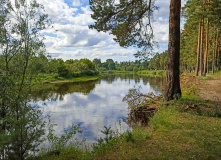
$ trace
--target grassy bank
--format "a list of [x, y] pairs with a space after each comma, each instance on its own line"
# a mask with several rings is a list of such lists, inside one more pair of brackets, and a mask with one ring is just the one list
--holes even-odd
[[[211, 78], [211, 76], [221, 76], [221, 71], [216, 72], [213, 74], [212, 74], [211, 70], [209, 73], [207, 73], [205, 77], [203, 76], [196, 76], [200, 79], [205, 80], [210, 80]], [[189, 76], [195, 76], [195, 73], [187, 73], [184, 75]]]
[[136, 72], [130, 71], [125, 71], [111, 70], [107, 70], [109, 71], [104, 71], [101, 73], [106, 74], [133, 74]]
[[88, 81], [95, 80], [100, 78], [100, 75], [93, 76], [89, 76], [75, 77], [58, 77], [57, 74], [39, 74], [34, 80], [35, 85], [37, 83], [60, 83], [75, 82], [83, 82]]
[[143, 71], [138, 71], [137, 73], [138, 75], [153, 76], [166, 76], [166, 71], [162, 70], [141, 70]]
[[221, 124], [221, 119], [209, 117], [201, 116], [193, 114], [186, 112], [178, 112], [175, 105], [168, 106], [161, 106], [160, 111], [150, 121], [150, 130], [135, 130], [132, 135], [134, 141], [126, 141], [125, 138], [120, 139], [109, 151], [109, 149], [102, 153], [97, 154], [94, 159], [177, 159], [217, 159], [221, 157], [221, 140], [220, 142], [221, 130], [220, 126]]

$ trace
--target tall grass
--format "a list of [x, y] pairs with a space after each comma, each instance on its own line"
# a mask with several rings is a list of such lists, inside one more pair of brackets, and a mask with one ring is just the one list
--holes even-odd
[[141, 70], [143, 71], [138, 71], [137, 74], [142, 75], [155, 76], [166, 76], [166, 71], [162, 70]]

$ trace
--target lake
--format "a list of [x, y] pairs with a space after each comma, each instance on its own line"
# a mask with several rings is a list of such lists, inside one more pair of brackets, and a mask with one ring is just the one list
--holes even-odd
[[74, 83], [52, 84], [45, 84], [42, 88], [38, 88], [32, 95], [33, 100], [32, 103], [37, 104], [43, 111], [43, 115], [49, 115], [52, 123], [57, 124], [54, 128], [56, 134], [61, 134], [64, 129], [68, 129], [74, 124], [80, 124], [80, 129], [82, 130], [82, 134], [77, 134], [75, 137], [79, 139], [86, 138], [86, 143], [91, 144], [97, 141], [100, 137], [105, 137], [101, 132], [104, 128], [104, 126], [109, 127], [113, 130], [117, 130], [121, 133], [127, 131], [125, 130], [131, 129], [126, 120], [129, 111], [127, 103], [122, 101], [122, 100], [129, 91], [128, 89], [141, 87], [141, 93], [148, 93], [152, 92], [156, 95], [161, 94], [161, 89], [165, 82], [165, 78], [159, 77], [150, 77], [134, 75], [122, 74], [117, 75], [113, 74], [109, 75], [104, 75], [98, 80], [86, 82]]

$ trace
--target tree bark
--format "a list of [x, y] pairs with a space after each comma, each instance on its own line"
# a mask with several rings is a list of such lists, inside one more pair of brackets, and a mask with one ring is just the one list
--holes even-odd
[[205, 2], [204, 1], [203, 8], [202, 22], [201, 33], [201, 38], [200, 53], [200, 76], [203, 76], [203, 70], [204, 72], [203, 66], [204, 68], [203, 64], [204, 60], [203, 51], [203, 45], [204, 37], [203, 39], [204, 33], [204, 6]]
[[219, 48], [220, 50], [219, 43], [219, 28], [217, 31], [218, 36], [218, 40], [217, 44], [218, 42], [217, 51], [217, 69], [219, 72], [220, 68], [220, 55]]
[[215, 55], [214, 64], [214, 68], [217, 68], [218, 64], [217, 61], [218, 63], [218, 45], [219, 33], [219, 29], [217, 28], [216, 40], [215, 49]]
[[196, 71], [195, 75], [198, 76], [199, 69], [200, 55], [200, 45], [201, 41], [200, 43], [201, 37], [201, 23], [199, 23], [198, 37], [198, 41], [197, 52], [197, 58]]
[[214, 74], [215, 66], [215, 39], [216, 35], [215, 24], [214, 27], [214, 31], [213, 44], [213, 53], [212, 66], [212, 74]]
[[206, 76], [207, 70], [207, 62], [208, 52], [209, 38], [209, 20], [207, 17], [207, 23], [206, 38], [206, 46], [204, 56], [204, 76]]
[[[208, 74], [208, 55], [209, 41], [209, 18], [207, 18], [207, 23], [206, 38], [206, 47], [204, 57], [204, 75], [205, 77], [207, 72]], [[210, 8], [210, 0], [208, 0], [208, 5], [207, 12], [209, 12]]]
[[180, 76], [179, 78], [180, 70], [179, 72], [180, 58], [180, 18], [181, 4], [181, 0], [171, 0], [170, 7], [170, 11], [169, 30], [169, 35], [168, 54], [167, 74], [167, 80], [165, 94], [165, 100], [168, 101], [174, 99], [177, 95], [181, 96], [180, 81]]

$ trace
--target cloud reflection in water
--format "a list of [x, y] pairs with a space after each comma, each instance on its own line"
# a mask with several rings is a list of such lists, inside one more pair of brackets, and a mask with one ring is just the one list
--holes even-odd
[[[56, 97], [51, 93], [58, 95], [60, 89], [63, 89], [59, 93], [63, 95], [61, 100], [59, 95], [57, 99], [50, 98], [41, 100], [40, 95], [35, 95], [35, 99], [37, 104], [42, 107], [45, 115], [50, 115], [52, 124], [53, 123], [58, 125], [54, 127], [56, 134], [62, 133], [63, 129], [69, 127], [73, 124], [81, 124], [81, 130], [84, 132], [80, 135], [77, 135], [77, 138], [81, 138], [85, 137], [88, 143], [97, 141], [97, 139], [104, 136], [101, 132], [104, 128], [104, 126], [110, 127], [115, 130], [117, 127], [120, 132], [123, 132], [130, 127], [122, 120], [127, 117], [128, 111], [128, 107], [126, 102], [122, 102], [123, 97], [127, 94], [130, 88], [134, 88], [134, 86], [140, 86], [142, 87], [141, 91], [144, 93], [152, 92], [157, 95], [160, 94], [160, 89], [162, 84], [163, 78], [159, 78], [125, 77], [118, 77], [116, 76], [111, 78], [106, 76], [105, 78], [95, 82], [86, 82], [89, 83], [94, 83], [86, 85], [95, 87], [91, 87], [89, 92], [87, 91], [88, 94], [82, 93], [80, 91], [81, 87], [85, 87], [85, 83], [81, 83], [75, 84], [74, 83], [66, 84], [64, 88], [58, 85], [48, 92], [52, 97]], [[79, 88], [79, 91], [75, 89], [75, 86]], [[42, 103], [48, 104], [43, 107]], [[119, 121], [122, 121], [120, 126]], [[69, 89], [72, 88], [73, 92]], [[39, 91], [40, 94], [43, 91]], [[57, 86], [58, 90], [55, 89]]]

